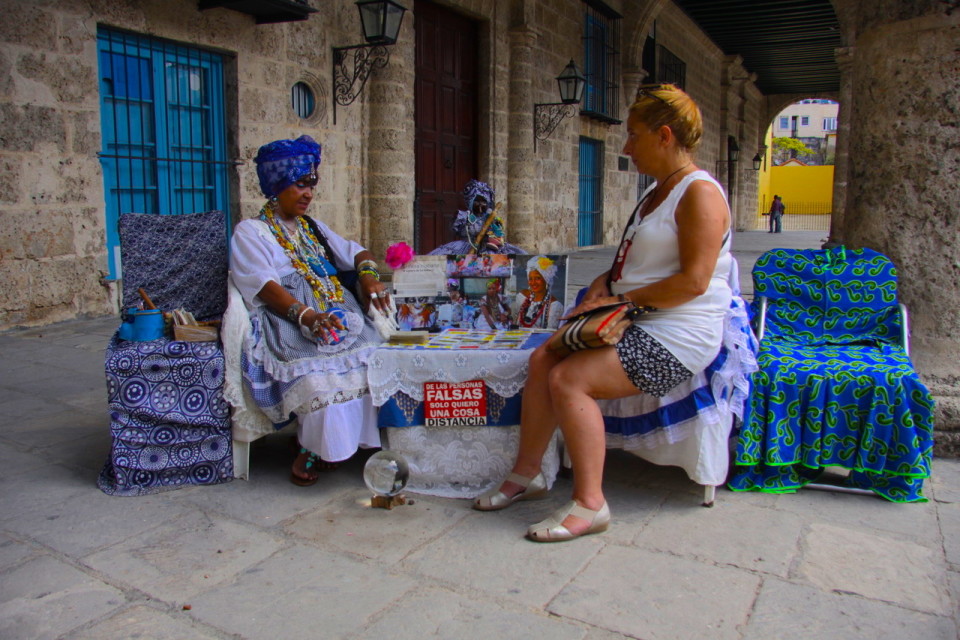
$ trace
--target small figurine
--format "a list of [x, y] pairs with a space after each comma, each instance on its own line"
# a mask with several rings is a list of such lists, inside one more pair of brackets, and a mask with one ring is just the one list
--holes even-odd
[[526, 254], [522, 248], [506, 242], [504, 222], [495, 209], [491, 211], [490, 206], [494, 201], [494, 190], [486, 183], [476, 180], [471, 180], [465, 186], [463, 194], [467, 210], [459, 211], [452, 230], [463, 238], [445, 244], [431, 251], [429, 255], [462, 255], [476, 253]]

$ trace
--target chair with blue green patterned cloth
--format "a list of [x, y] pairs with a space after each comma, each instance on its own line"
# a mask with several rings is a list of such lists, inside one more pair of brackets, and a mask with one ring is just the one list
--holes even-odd
[[897, 299], [897, 272], [890, 259], [873, 250], [837, 248], [816, 250], [774, 249], [763, 254], [754, 265], [754, 319], [760, 340], [759, 369], [752, 377], [750, 395], [737, 443], [735, 469], [728, 487], [737, 491], [791, 492], [816, 481], [826, 467], [841, 467], [850, 471], [837, 488], [865, 489], [896, 503], [926, 501], [922, 494], [924, 479], [930, 476], [933, 442], [933, 400], [909, 360], [906, 308]]

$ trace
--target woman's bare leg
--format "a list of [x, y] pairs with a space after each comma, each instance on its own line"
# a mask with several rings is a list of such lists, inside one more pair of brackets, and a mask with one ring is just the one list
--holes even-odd
[[[521, 415], [521, 428], [518, 455], [512, 472], [527, 478], [535, 477], [540, 471], [542, 460], [558, 424], [553, 411], [549, 388], [550, 371], [563, 360], [550, 352], [542, 345], [531, 356], [529, 363], [529, 373], [523, 389]], [[505, 482], [500, 489], [506, 496], [511, 497], [522, 491], [523, 487], [512, 482]]]
[[[577, 352], [552, 368], [549, 378], [549, 390], [553, 405], [553, 415], [559, 422], [573, 466], [573, 499], [580, 505], [592, 510], [599, 510], [605, 502], [602, 485], [606, 446], [606, 440], [602, 414], [595, 400], [624, 397], [641, 393], [624, 372], [614, 346]], [[572, 533], [577, 534], [588, 528], [590, 522], [570, 515], [562, 524]]]

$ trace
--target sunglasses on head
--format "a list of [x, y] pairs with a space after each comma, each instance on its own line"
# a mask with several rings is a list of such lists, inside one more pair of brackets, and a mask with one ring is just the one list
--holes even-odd
[[636, 93], [635, 100], [639, 100], [643, 97], [649, 97], [660, 101], [666, 104], [669, 104], [667, 100], [653, 92], [660, 90], [673, 87], [673, 85], [659, 83], [655, 84], [645, 84], [638, 86]]

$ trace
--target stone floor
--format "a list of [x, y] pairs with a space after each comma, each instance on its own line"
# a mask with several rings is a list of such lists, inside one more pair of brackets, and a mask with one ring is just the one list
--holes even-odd
[[[558, 545], [536, 545], [521, 538], [527, 524], [541, 519], [567, 499], [570, 481], [562, 478], [546, 500], [523, 502], [501, 513], [478, 513], [463, 501], [411, 495], [412, 503], [389, 511], [369, 508], [361, 454], [308, 489], [289, 484], [288, 433], [282, 432], [254, 444], [251, 480], [135, 498], [107, 497], [95, 487], [95, 478], [109, 450], [102, 352], [118, 321], [102, 317], [0, 335], [0, 638], [368, 638], [745, 639], [957, 639], [960, 584], [960, 460], [936, 460], [925, 504], [897, 505], [873, 497], [806, 490], [794, 495], [737, 494], [721, 489], [714, 509], [700, 508], [701, 490], [676, 469], [655, 467], [616, 450], [609, 455], [604, 484], [615, 520], [609, 532]], [[737, 254], [746, 272], [765, 246], [818, 245], [818, 237], [740, 233]], [[609, 259], [598, 249], [573, 259], [572, 278]]]

